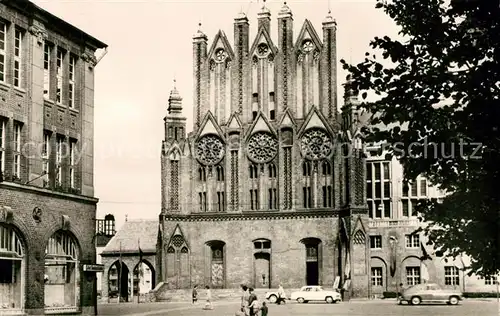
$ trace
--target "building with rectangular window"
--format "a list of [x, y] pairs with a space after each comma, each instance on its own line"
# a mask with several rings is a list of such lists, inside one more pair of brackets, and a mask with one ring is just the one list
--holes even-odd
[[483, 279], [474, 275], [468, 277], [464, 268], [468, 263], [468, 259], [465, 255], [461, 258], [446, 258], [427, 244], [427, 240], [424, 233], [413, 233], [421, 226], [426, 224], [419, 222], [415, 206], [420, 199], [438, 199], [445, 197], [443, 193], [431, 186], [425, 178], [420, 176], [413, 182], [407, 185], [403, 185], [403, 169], [401, 165], [396, 159], [385, 160], [385, 152], [378, 156], [377, 147], [368, 147], [366, 165], [366, 193], [369, 212], [370, 265], [371, 275], [371, 296], [382, 296], [384, 292], [396, 292], [402, 282], [404, 287], [426, 282], [436, 283], [442, 286], [457, 288], [465, 292], [484, 292], [493, 293], [497, 291], [494, 277]]
[[[367, 211], [365, 198], [364, 161], [356, 142], [352, 142], [353, 117], [349, 111], [339, 113], [337, 103], [336, 21], [329, 14], [324, 21], [319, 34], [308, 19], [302, 24], [299, 34], [295, 34], [292, 10], [285, 4], [277, 15], [277, 30], [271, 30], [271, 12], [264, 6], [257, 16], [257, 33], [250, 37], [248, 17], [242, 13], [234, 19], [234, 40], [230, 41], [221, 29], [209, 43], [207, 36], [200, 30], [193, 36], [194, 130], [187, 134], [181, 96], [175, 88], [170, 95], [161, 160], [162, 174], [162, 199], [157, 268], [158, 284], [168, 290], [189, 289], [195, 284], [233, 291], [243, 283], [258, 289], [277, 288], [280, 283], [288, 289], [309, 285], [333, 286], [336, 279], [347, 295], [367, 297], [369, 282], [367, 227]], [[278, 42], [274, 43], [270, 36], [277, 32]]]
[[107, 45], [26, 0], [7, 0], [0, 3], [0, 244], [0, 313], [51, 314], [61, 313], [91, 315], [95, 314], [95, 272], [84, 272], [83, 265], [95, 263], [96, 255], [92, 241], [95, 231], [96, 200], [94, 196], [93, 177], [93, 124], [95, 51]]

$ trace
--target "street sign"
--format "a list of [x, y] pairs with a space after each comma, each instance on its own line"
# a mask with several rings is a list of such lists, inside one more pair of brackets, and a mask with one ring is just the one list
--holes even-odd
[[104, 270], [104, 265], [100, 264], [84, 264], [83, 267], [83, 271], [88, 272], [103, 272]]

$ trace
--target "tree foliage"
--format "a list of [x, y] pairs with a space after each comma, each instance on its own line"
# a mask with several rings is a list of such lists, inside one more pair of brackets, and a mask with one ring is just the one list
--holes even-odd
[[[370, 44], [371, 48], [381, 51], [384, 61], [378, 61], [377, 56], [366, 53], [364, 61], [356, 65], [351, 65], [342, 60], [343, 67], [348, 70], [348, 89], [362, 95], [361, 108], [372, 114], [370, 127], [365, 129], [363, 136], [366, 142], [385, 142], [384, 149], [399, 160], [404, 168], [405, 181], [413, 181], [419, 174], [424, 176], [432, 183], [448, 193], [440, 203], [428, 201], [420, 203], [418, 209], [422, 218], [429, 224], [424, 229], [431, 243], [445, 253], [454, 256], [464, 253], [471, 257], [471, 272], [484, 276], [500, 272], [500, 77], [500, 17], [499, 2], [494, 0], [474, 1], [406, 0], [383, 1], [377, 0], [376, 8], [381, 9], [392, 18], [400, 29], [401, 39], [392, 39], [387, 36], [374, 38]], [[368, 93], [377, 95], [375, 102], [367, 100]]]

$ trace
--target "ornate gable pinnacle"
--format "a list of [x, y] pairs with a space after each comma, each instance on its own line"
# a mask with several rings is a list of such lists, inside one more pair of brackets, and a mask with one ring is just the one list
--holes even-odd
[[[209, 50], [207, 55], [209, 59], [213, 59], [218, 62], [223, 62], [227, 60], [225, 59], [234, 60], [235, 56], [227, 37], [223, 31], [219, 30], [216, 35]], [[224, 53], [223, 55], [217, 55], [221, 48]]]
[[273, 44], [272, 40], [268, 31], [265, 27], [260, 27], [254, 41], [249, 51], [249, 56], [253, 56], [256, 54], [262, 57], [267, 57], [272, 60], [278, 54], [278, 50], [274, 44]]
[[268, 132], [272, 133], [272, 134], [276, 135], [276, 132], [269, 122], [265, 115], [260, 111], [259, 111], [257, 115], [257, 116], [248, 130], [247, 137], [246, 136], [247, 139], [253, 134], [259, 131]]
[[329, 132], [330, 135], [334, 135], [334, 133], [329, 125], [327, 120], [323, 115], [316, 107], [317, 106], [312, 106], [301, 127], [298, 132], [299, 136], [300, 135], [310, 128], [320, 128], [324, 129]]
[[291, 112], [289, 108], [286, 108], [284, 113], [279, 123], [279, 126], [282, 127], [295, 127], [296, 125], [296, 123]]
[[228, 121], [227, 126], [230, 129], [241, 129], [242, 125], [240, 120], [238, 117], [237, 113], [232, 113]]
[[211, 112], [212, 111], [208, 111], [205, 116], [201, 123], [196, 136], [195, 139], [197, 139], [207, 134], [213, 134], [218, 135], [221, 139], [225, 139], [223, 136], [224, 134], [222, 130], [219, 126], [215, 118]]
[[309, 51], [309, 49], [318, 51], [318, 52], [322, 50], [322, 42], [317, 33], [314, 27], [311, 22], [306, 18], [297, 38], [295, 46], [295, 51], [302, 53]]

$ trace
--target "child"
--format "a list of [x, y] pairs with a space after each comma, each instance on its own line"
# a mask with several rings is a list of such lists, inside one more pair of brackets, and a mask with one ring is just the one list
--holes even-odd
[[195, 285], [192, 292], [192, 302], [194, 305], [197, 301], [198, 292], [197, 291], [197, 285]]
[[262, 306], [260, 310], [261, 310], [261, 316], [267, 316], [268, 314], [268, 308], [266, 304], [266, 302], [262, 302]]

